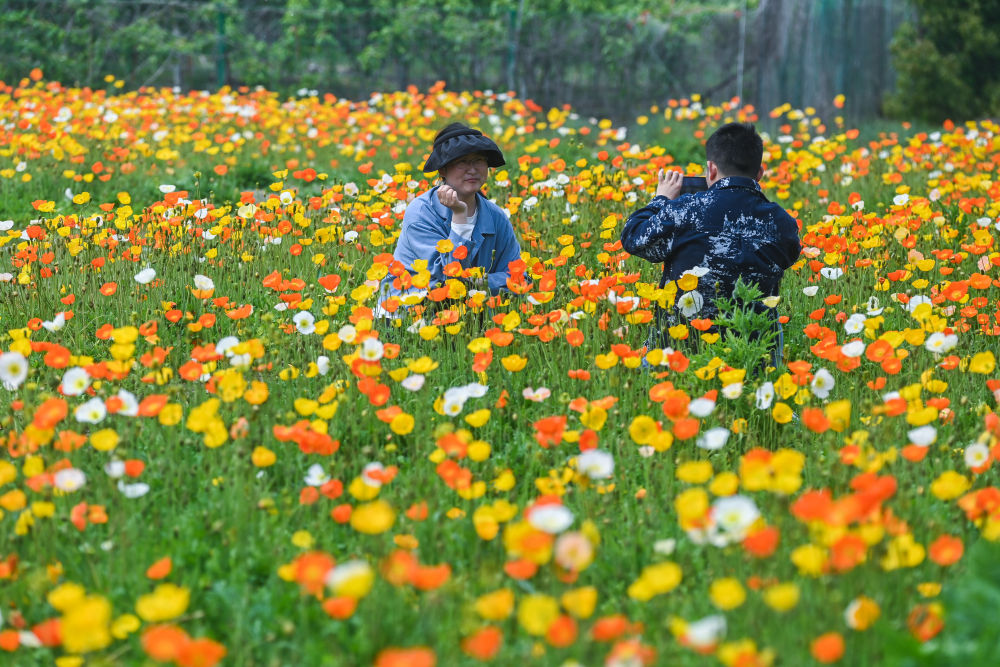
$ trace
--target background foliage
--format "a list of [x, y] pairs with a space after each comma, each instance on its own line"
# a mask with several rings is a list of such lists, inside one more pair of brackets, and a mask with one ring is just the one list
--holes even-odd
[[994, 115], [1000, 107], [1000, 1], [965, 0], [943, 3], [926, 0], [914, 0], [919, 12], [916, 24], [907, 23], [899, 31], [891, 47], [899, 73], [897, 93], [889, 99], [888, 110], [893, 113], [938, 122], [947, 118], [972, 118]]
[[175, 85], [184, 89], [215, 89], [224, 84], [260, 86], [286, 94], [310, 88], [357, 100], [374, 92], [427, 86], [444, 79], [451, 89], [511, 90], [547, 105], [570, 104], [586, 113], [631, 119], [654, 104], [696, 92], [717, 100], [740, 95], [756, 107], [769, 109], [787, 102], [799, 107], [812, 106], [832, 115], [831, 99], [842, 92], [851, 100], [850, 113], [858, 117], [880, 114], [883, 95], [894, 86], [889, 46], [895, 31], [912, 12], [911, 3], [900, 0], [720, 0], [692, 1], [488, 0], [472, 3], [455, 0], [270, 0], [264, 3], [241, 0], [5, 0], [0, 29], [20, 37], [0, 55], [0, 79], [14, 83], [34, 67], [42, 67], [48, 77], [70, 85], [97, 86], [104, 75], [128, 73], [127, 87]]

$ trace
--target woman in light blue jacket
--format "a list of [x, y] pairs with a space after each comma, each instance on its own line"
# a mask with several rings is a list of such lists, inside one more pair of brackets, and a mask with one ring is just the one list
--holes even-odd
[[[411, 274], [415, 274], [414, 261], [427, 260], [427, 269], [431, 274], [431, 285], [445, 281], [443, 268], [456, 260], [463, 268], [482, 267], [489, 290], [493, 295], [506, 288], [509, 263], [520, 258], [520, 247], [506, 212], [482, 195], [481, 190], [485, 184], [489, 168], [502, 166], [505, 162], [502, 153], [495, 143], [479, 131], [459, 123], [452, 123], [437, 133], [432, 151], [423, 168], [424, 173], [437, 171], [443, 182], [416, 198], [407, 206], [393, 257], [403, 264]], [[382, 299], [405, 292], [404, 285], [391, 275], [382, 282], [386, 289]], [[454, 249], [446, 253], [438, 252], [437, 244], [446, 239], [452, 242]]]

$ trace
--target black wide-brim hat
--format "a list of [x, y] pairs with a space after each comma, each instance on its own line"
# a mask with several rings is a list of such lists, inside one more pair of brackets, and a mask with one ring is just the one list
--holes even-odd
[[435, 139], [432, 151], [422, 169], [424, 173], [439, 171], [449, 163], [466, 155], [479, 152], [485, 155], [489, 167], [495, 168], [505, 165], [505, 160], [502, 153], [497, 145], [480, 131], [458, 123], [453, 123], [444, 129]]

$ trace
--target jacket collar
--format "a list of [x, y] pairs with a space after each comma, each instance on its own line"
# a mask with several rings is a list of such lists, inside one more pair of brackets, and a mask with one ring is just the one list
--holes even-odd
[[712, 189], [719, 188], [719, 189], [732, 188], [747, 188], [758, 192], [762, 191], [759, 184], [755, 179], [739, 176], [727, 176], [717, 181], [712, 187]]

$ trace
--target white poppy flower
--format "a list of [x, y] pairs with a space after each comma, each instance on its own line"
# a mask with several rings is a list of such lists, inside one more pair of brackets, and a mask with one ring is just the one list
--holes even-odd
[[118, 415], [133, 417], [138, 415], [139, 409], [139, 403], [135, 395], [128, 391], [121, 388], [117, 393], [117, 396], [122, 404], [121, 408], [117, 412]]
[[925, 425], [908, 431], [907, 436], [912, 444], [922, 447], [928, 447], [936, 441], [937, 435], [937, 431], [933, 426]]
[[858, 313], [853, 314], [845, 321], [844, 326], [845, 332], [850, 335], [854, 335], [859, 333], [864, 330], [867, 318], [866, 314]]
[[107, 411], [103, 400], [98, 397], [94, 397], [77, 407], [74, 412], [74, 416], [78, 422], [85, 423], [96, 424], [102, 421], [106, 417]]
[[946, 334], [942, 332], [935, 332], [930, 335], [925, 342], [925, 348], [929, 351], [938, 354], [946, 353], [951, 350], [957, 345], [958, 339], [957, 335], [953, 334]]
[[176, 190], [176, 186], [171, 184], [161, 184], [158, 188], [161, 193], [166, 194], [174, 192]]
[[682, 294], [677, 301], [677, 305], [680, 309], [682, 315], [686, 317], [691, 317], [700, 311], [704, 302], [703, 296], [697, 291], [690, 291]]
[[690, 413], [696, 417], [701, 418], [707, 417], [715, 410], [716, 402], [710, 399], [704, 398], [697, 398], [689, 402], [688, 408]]
[[66, 370], [63, 376], [60, 386], [63, 394], [67, 396], [77, 396], [85, 392], [90, 386], [90, 377], [84, 368], [77, 367]]
[[343, 343], [353, 343], [356, 337], [357, 331], [353, 325], [348, 324], [341, 327], [338, 331], [337, 335]]
[[677, 540], [672, 538], [658, 540], [654, 543], [653, 548], [654, 552], [660, 555], [669, 556], [673, 554], [676, 548]]
[[474, 382], [464, 386], [467, 396], [474, 398], [479, 398], [485, 396], [489, 388], [489, 386]]
[[329, 372], [330, 368], [330, 359], [325, 355], [320, 355], [317, 359], [316, 363], [318, 371], [320, 375], [325, 375]]
[[461, 386], [459, 387], [452, 387], [446, 390], [443, 397], [444, 402], [448, 403], [451, 402], [457, 402], [464, 403], [470, 396], [465, 386]]
[[538, 389], [534, 389], [531, 387], [525, 387], [522, 392], [522, 396], [526, 399], [536, 402], [541, 402], [548, 398], [551, 394], [551, 391], [545, 387], [539, 387]]
[[425, 382], [426, 377], [422, 374], [412, 374], [403, 379], [400, 383], [407, 391], [415, 392], [422, 388]]
[[726, 635], [727, 625], [725, 617], [720, 614], [715, 614], [687, 624], [683, 638], [686, 644], [695, 650], [704, 649], [710, 649]]
[[769, 381], [761, 385], [757, 390], [755, 394], [756, 403], [756, 407], [762, 410], [769, 409], [771, 406], [775, 397], [775, 391], [773, 383]]
[[29, 367], [28, 360], [19, 352], [5, 352], [0, 355], [0, 382], [7, 391], [14, 391], [23, 383], [27, 376]]
[[557, 534], [562, 532], [567, 529], [572, 525], [574, 518], [572, 511], [560, 504], [546, 504], [532, 509], [529, 515], [528, 520], [529, 524], [536, 529], [551, 534]]
[[378, 339], [372, 338], [366, 338], [361, 346], [360, 357], [363, 359], [370, 362], [374, 362], [379, 360], [383, 357], [384, 346]]
[[716, 427], [708, 431], [699, 437], [696, 444], [700, 448], [712, 451], [722, 449], [727, 442], [730, 435], [730, 431], [723, 427]]
[[816, 295], [819, 289], [818, 285], [813, 285], [805, 287], [801, 291], [807, 296], [811, 297]]
[[215, 348], [216, 353], [228, 356], [233, 355], [232, 348], [238, 345], [240, 341], [236, 336], [225, 336], [216, 343]]
[[852, 358], [860, 357], [865, 351], [867, 346], [862, 340], [854, 340], [841, 346], [841, 352], [845, 357]]
[[104, 465], [104, 470], [107, 475], [113, 479], [117, 479], [121, 477], [125, 474], [125, 462], [118, 460], [113, 460]]
[[966, 447], [964, 453], [964, 459], [967, 466], [971, 468], [979, 468], [987, 464], [990, 459], [990, 453], [989, 449], [985, 444], [979, 443], [974, 443]]
[[893, 199], [893, 204], [896, 206], [903, 206], [909, 202], [910, 196], [906, 193], [895, 195]]
[[592, 449], [581, 453], [577, 458], [577, 469], [581, 474], [585, 474], [591, 479], [605, 479], [609, 478], [613, 475], [615, 466], [613, 455], [602, 450]]
[[134, 279], [136, 283], [143, 285], [150, 283], [156, 276], [156, 270], [148, 267], [135, 274]]
[[321, 486], [331, 479], [322, 465], [317, 463], [310, 466], [304, 479], [305, 483], [310, 486]]
[[824, 368], [820, 368], [815, 374], [811, 384], [811, 389], [814, 396], [821, 399], [827, 398], [829, 394], [835, 386], [835, 380], [832, 374]]
[[193, 280], [195, 288], [199, 290], [214, 290], [215, 286], [214, 281], [210, 278], [201, 274], [195, 275]]
[[751, 498], [739, 494], [718, 499], [712, 504], [711, 515], [716, 526], [727, 534], [733, 541], [742, 541], [750, 527], [755, 523], [760, 516], [760, 512], [755, 503]]
[[923, 295], [917, 295], [910, 298], [906, 305], [906, 310], [912, 313], [918, 306], [925, 304], [933, 304], [932, 300], [928, 297]]
[[735, 382], [724, 386], [721, 391], [723, 397], [729, 400], [733, 400], [742, 395], [743, 389], [743, 382]]
[[704, 276], [709, 273], [709, 268], [701, 266], [695, 266], [690, 269], [686, 270], [682, 276], [687, 275], [691, 275], [699, 278]]
[[42, 326], [47, 330], [51, 332], [57, 332], [63, 329], [66, 321], [64, 312], [60, 312], [50, 321], [43, 321]]
[[293, 317], [293, 321], [299, 333], [305, 335], [312, 334], [315, 330], [315, 318], [309, 311], [301, 311]]
[[56, 472], [53, 479], [53, 483], [56, 488], [65, 492], [73, 492], [83, 487], [86, 482], [86, 476], [81, 470], [74, 468], [67, 468]]
[[445, 415], [452, 417], [456, 416], [461, 413], [461, 412], [464, 407], [464, 401], [454, 400], [449, 400], [445, 399], [443, 402], [442, 409]]
[[844, 273], [843, 269], [839, 267], [824, 267], [820, 269], [820, 274], [824, 277], [831, 280], [835, 280], [841, 277]]
[[120, 480], [117, 485], [118, 489], [126, 498], [133, 499], [139, 498], [145, 495], [149, 492], [150, 488], [149, 484], [141, 482], [127, 484]]

